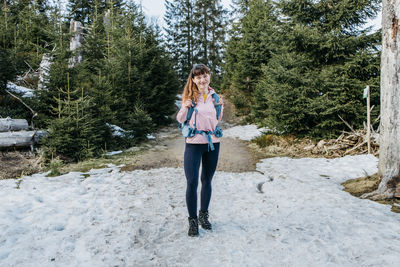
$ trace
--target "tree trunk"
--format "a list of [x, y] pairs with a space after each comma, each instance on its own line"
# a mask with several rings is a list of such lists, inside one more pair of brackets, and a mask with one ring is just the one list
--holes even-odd
[[20, 131], [16, 132], [6, 132], [0, 133], [0, 149], [2, 148], [15, 147], [28, 147], [32, 145], [33, 143], [33, 136], [35, 135], [35, 131]]
[[46, 84], [46, 80], [49, 75], [50, 67], [52, 60], [53, 59], [51, 55], [47, 53], [46, 53], [44, 54], [43, 54], [41, 62], [39, 68], [39, 74], [38, 89], [40, 90], [47, 89], [45, 85]]
[[80, 52], [76, 52], [76, 51], [82, 44], [84, 38], [83, 37], [83, 25], [81, 22], [77, 21], [71, 20], [70, 27], [70, 32], [72, 36], [70, 40], [70, 51], [74, 51], [75, 53], [71, 59], [70, 57], [69, 63], [69, 67], [72, 67], [82, 62], [82, 56]]
[[11, 119], [8, 118], [4, 119], [0, 119], [0, 132], [16, 131], [23, 130], [27, 130], [28, 128], [28, 122], [24, 119]]
[[374, 192], [362, 196], [374, 199], [384, 199], [393, 198], [396, 186], [400, 181], [400, 87], [400, 33], [399, 29], [400, 9], [400, 0], [383, 0], [382, 19], [382, 45], [381, 68], [381, 100], [380, 143], [378, 173], [381, 179], [378, 189]]

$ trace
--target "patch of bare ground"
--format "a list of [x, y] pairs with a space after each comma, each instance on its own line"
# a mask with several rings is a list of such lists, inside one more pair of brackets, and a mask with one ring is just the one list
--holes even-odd
[[[250, 148], [257, 154], [259, 158], [264, 158], [280, 156], [285, 156], [294, 158], [307, 157], [320, 157], [331, 158], [340, 157], [348, 155], [353, 155], [364, 154], [367, 152], [366, 148], [367, 144], [363, 140], [362, 134], [358, 135], [348, 134], [342, 133], [338, 138], [326, 140], [314, 140], [307, 138], [299, 138], [292, 135], [282, 135], [266, 134], [254, 139], [250, 145]], [[373, 148], [374, 156], [377, 156], [378, 150], [377, 144], [375, 142]]]
[[[343, 188], [344, 186], [344, 191], [345, 191], [356, 197], [360, 197], [364, 194], [372, 192], [376, 190], [381, 180], [377, 173], [373, 175], [354, 179], [347, 180], [346, 182], [342, 183]], [[399, 199], [393, 198], [395, 199], [380, 201], [375, 201], [382, 204], [391, 205], [392, 207], [391, 211], [398, 213], [400, 213], [400, 199]]]
[[29, 151], [17, 150], [12, 151], [0, 151], [0, 179], [5, 179], [22, 177], [20, 176], [25, 175], [30, 175], [42, 171], [44, 168], [43, 160], [40, 156], [36, 156], [33, 152]]

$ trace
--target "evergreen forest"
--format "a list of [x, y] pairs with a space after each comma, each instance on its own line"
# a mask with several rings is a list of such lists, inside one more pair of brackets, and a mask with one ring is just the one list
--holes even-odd
[[[230, 9], [225, 8], [219, 0], [165, 0], [166, 11], [163, 26], [149, 22], [139, 5], [134, 1], [112, 0], [68, 0], [66, 8], [47, 0], [3, 0], [0, 5], [0, 117], [24, 118], [34, 122], [34, 128], [48, 130], [48, 136], [42, 141], [47, 157], [62, 156], [66, 159], [76, 161], [101, 155], [104, 151], [128, 147], [141, 142], [158, 127], [174, 121], [176, 95], [181, 92], [193, 63], [203, 63], [209, 66], [212, 74], [211, 86], [231, 100], [245, 123], [255, 123], [281, 133], [316, 138], [333, 137], [346, 128], [339, 116], [356, 128], [362, 127], [366, 114], [365, 100], [361, 97], [363, 88], [370, 85], [373, 120], [379, 116], [379, 89], [381, 33], [365, 26], [380, 10], [381, 1], [377, 0], [275, 0], [233, 0]], [[34, 118], [28, 109], [8, 93], [7, 85], [10, 81], [35, 90], [35, 96], [23, 100], [38, 114]], [[79, 47], [71, 49], [71, 40], [75, 38], [74, 22], [80, 22], [83, 40]], [[47, 71], [40, 79], [37, 71], [45, 57], [51, 62]]]

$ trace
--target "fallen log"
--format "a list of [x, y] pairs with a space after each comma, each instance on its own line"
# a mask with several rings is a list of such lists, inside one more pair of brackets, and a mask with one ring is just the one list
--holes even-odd
[[36, 133], [36, 131], [20, 131], [16, 132], [6, 132], [0, 133], [0, 149], [2, 148], [17, 147], [28, 147], [32, 145], [33, 143], [33, 138]]
[[0, 132], [17, 131], [24, 130], [28, 130], [28, 122], [24, 119], [14, 119], [6, 118], [4, 119], [0, 119]]

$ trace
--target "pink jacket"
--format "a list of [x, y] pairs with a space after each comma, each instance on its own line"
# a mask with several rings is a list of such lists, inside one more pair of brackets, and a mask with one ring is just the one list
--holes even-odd
[[[198, 110], [197, 117], [196, 126], [198, 130], [209, 131], [214, 131], [218, 123], [221, 119], [223, 115], [223, 106], [222, 106], [220, 115], [217, 121], [216, 112], [213, 101], [212, 95], [215, 91], [210, 87], [209, 90], [208, 95], [205, 102], [202, 92], [200, 93], [197, 101], [196, 108]], [[186, 143], [197, 144], [207, 144], [208, 142], [206, 137], [200, 134], [196, 134], [194, 137], [190, 137], [186, 138]], [[176, 118], [179, 123], [183, 123], [186, 119], [188, 110], [188, 108], [182, 106], [178, 113]], [[193, 112], [192, 116], [188, 124], [193, 127], [194, 123], [195, 116], [195, 112]], [[212, 141], [214, 143], [219, 143], [221, 139], [214, 136], [216, 135], [211, 135]]]

